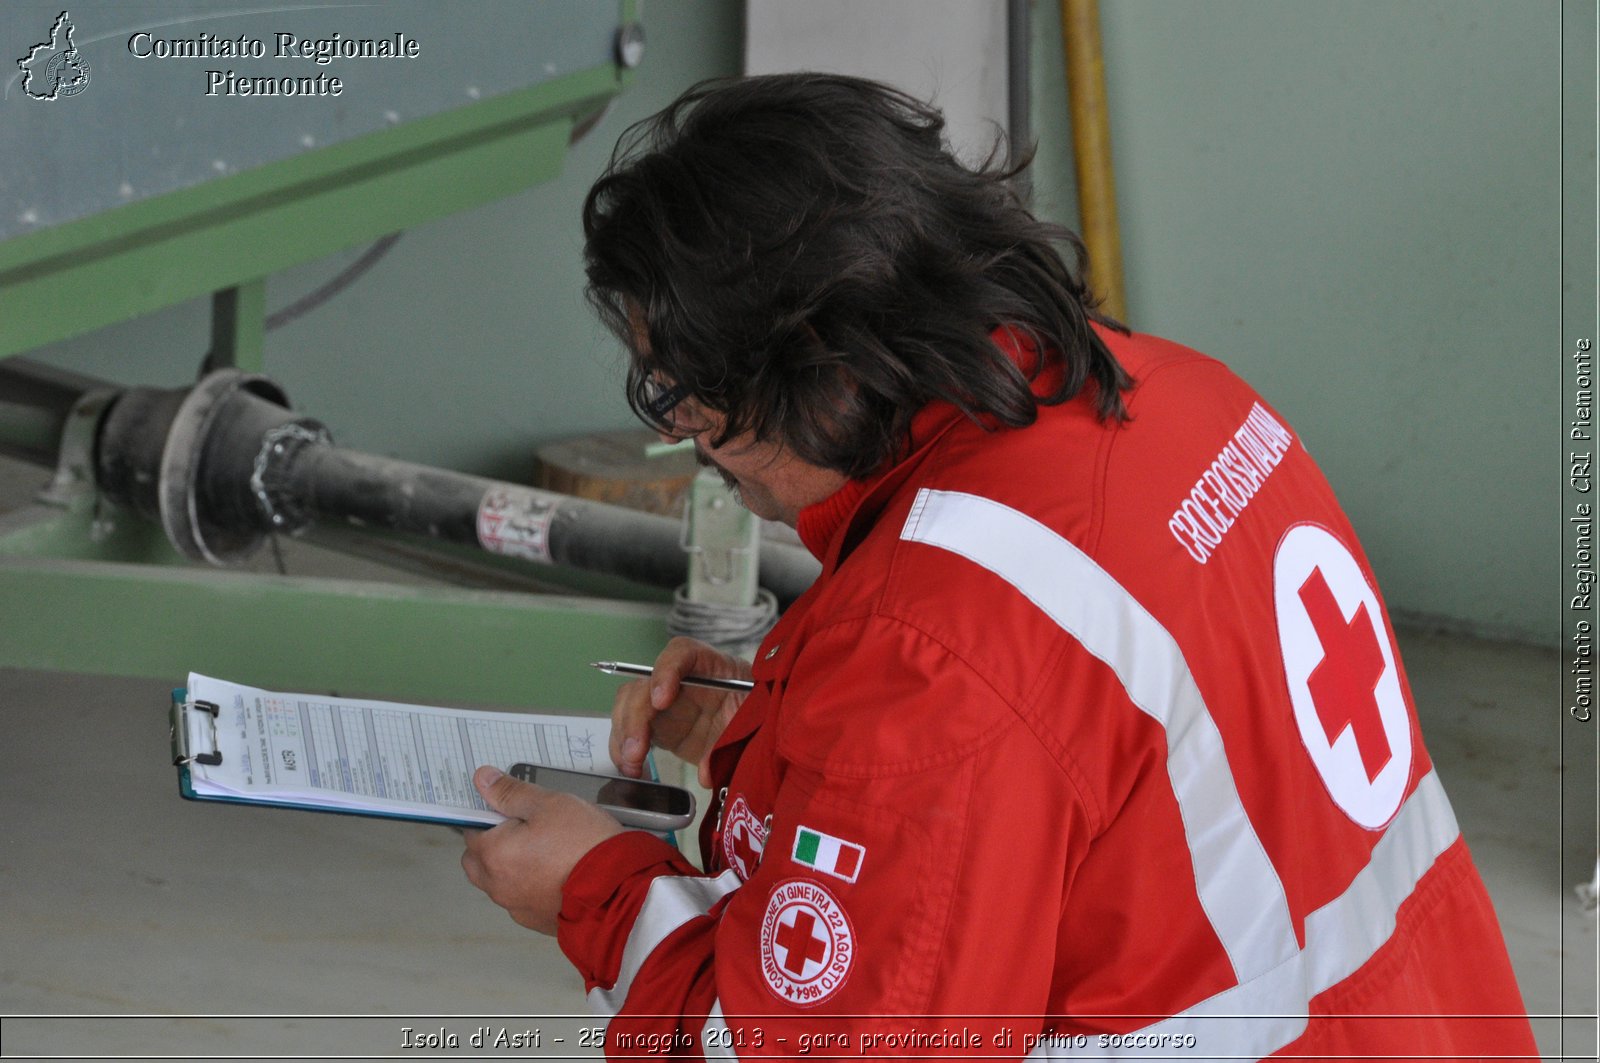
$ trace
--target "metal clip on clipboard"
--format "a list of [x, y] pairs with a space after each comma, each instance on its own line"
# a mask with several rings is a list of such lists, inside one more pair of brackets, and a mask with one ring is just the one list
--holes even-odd
[[194, 763], [206, 766], [216, 766], [222, 763], [217, 734], [217, 718], [221, 709], [215, 703], [199, 700], [180, 699], [175, 696], [173, 700], [171, 738], [174, 765], [181, 766]]

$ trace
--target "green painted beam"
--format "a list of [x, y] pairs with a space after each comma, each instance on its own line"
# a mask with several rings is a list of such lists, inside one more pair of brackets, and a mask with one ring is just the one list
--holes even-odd
[[617, 682], [586, 667], [601, 658], [651, 660], [666, 641], [665, 608], [646, 604], [217, 571], [30, 557], [0, 558], [0, 665], [150, 677], [182, 685], [191, 670], [242, 683], [295, 692], [331, 691], [422, 703], [488, 705], [608, 713]]
[[559, 173], [574, 119], [603, 105], [620, 87], [615, 70], [609, 66], [583, 71], [533, 87], [63, 225], [20, 236], [0, 244], [0, 358], [199, 296], [259, 279], [275, 271], [524, 189]]
[[[80, 561], [107, 561], [147, 564], [189, 564], [167, 541], [158, 525], [115, 508], [97, 515], [92, 494], [75, 497], [71, 508], [39, 505], [0, 515], [0, 557], [31, 556]], [[0, 582], [6, 577], [0, 570]]]
[[63, 508], [42, 505], [0, 515], [0, 665], [154, 677], [180, 684], [190, 670], [272, 689], [310, 692], [332, 690], [412, 701], [608, 711], [616, 683], [586, 668], [587, 661], [604, 658], [652, 660], [666, 640], [666, 604], [249, 573], [194, 565], [178, 557], [153, 523], [118, 509], [97, 516], [89, 504]]

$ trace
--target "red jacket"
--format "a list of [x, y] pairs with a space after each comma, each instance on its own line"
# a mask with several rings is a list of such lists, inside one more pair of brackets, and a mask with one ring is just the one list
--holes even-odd
[[1216, 361], [1154, 337], [1102, 335], [1136, 381], [1122, 425], [1099, 421], [1087, 396], [1047, 409], [1025, 430], [988, 431], [940, 404], [917, 416], [910, 457], [869, 483], [854, 483], [801, 515], [801, 536], [824, 561], [823, 575], [768, 636], [753, 667], [757, 683], [712, 755], [722, 800], [702, 841], [706, 874], [665, 844], [635, 832], [605, 842], [578, 864], [567, 884], [558, 940], [582, 973], [619, 1056], [672, 1035], [711, 1054], [761, 1054], [1185, 1056], [1536, 1055], [1496, 920], [1422, 742], [1391, 627], [1352, 529], [1304, 447], [1260, 398]]

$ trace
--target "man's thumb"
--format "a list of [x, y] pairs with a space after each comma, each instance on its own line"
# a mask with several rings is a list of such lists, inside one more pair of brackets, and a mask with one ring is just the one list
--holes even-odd
[[504, 773], [494, 766], [485, 765], [477, 769], [473, 777], [475, 787], [491, 809], [509, 817], [526, 820], [531, 818], [538, 799], [538, 788]]

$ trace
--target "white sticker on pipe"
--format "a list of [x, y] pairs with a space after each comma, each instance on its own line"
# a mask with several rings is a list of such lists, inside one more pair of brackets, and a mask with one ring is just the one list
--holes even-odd
[[554, 503], [529, 493], [497, 488], [487, 492], [479, 504], [476, 522], [477, 538], [483, 549], [493, 553], [550, 564], [549, 529], [554, 513]]

